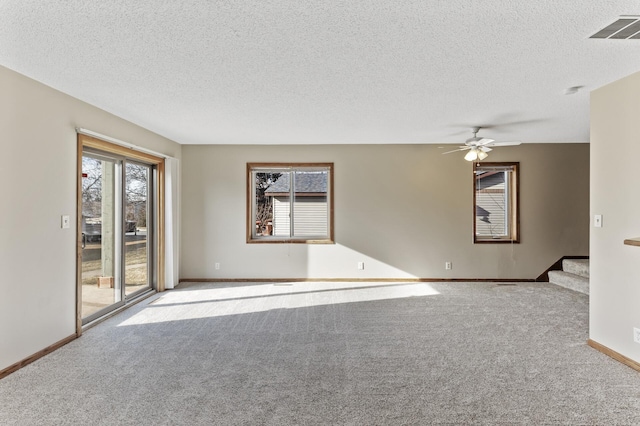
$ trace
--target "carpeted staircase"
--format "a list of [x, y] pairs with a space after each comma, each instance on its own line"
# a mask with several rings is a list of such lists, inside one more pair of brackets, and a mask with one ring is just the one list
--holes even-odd
[[548, 271], [549, 282], [566, 288], [586, 294], [589, 294], [589, 259], [564, 259], [562, 262], [563, 271]]

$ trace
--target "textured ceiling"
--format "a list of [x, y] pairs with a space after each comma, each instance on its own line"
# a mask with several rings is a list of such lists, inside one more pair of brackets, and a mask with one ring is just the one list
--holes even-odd
[[[589, 91], [640, 70], [640, 40], [597, 40], [587, 38], [622, 15], [640, 15], [640, 2], [612, 0], [605, 2], [542, 0], [381, 0], [359, 1], [317, 0], [310, 2], [287, 0], [168, 1], [136, 0], [82, 1], [0, 0], [0, 64], [183, 144], [454, 143], [471, 136], [470, 127], [478, 125], [495, 126], [479, 134], [496, 139], [529, 142], [589, 142]], [[576, 94], [565, 95], [566, 88], [584, 85]]]

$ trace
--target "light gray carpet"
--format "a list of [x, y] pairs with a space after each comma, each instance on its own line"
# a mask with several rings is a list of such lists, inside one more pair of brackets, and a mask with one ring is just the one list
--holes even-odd
[[545, 283], [510, 284], [467, 283], [371, 284], [370, 289], [354, 283], [298, 283], [290, 285], [264, 285], [183, 284], [180, 288], [157, 295], [87, 331], [83, 337], [0, 381], [0, 425], [398, 425], [413, 424], [640, 425], [640, 374], [587, 346], [588, 296]]

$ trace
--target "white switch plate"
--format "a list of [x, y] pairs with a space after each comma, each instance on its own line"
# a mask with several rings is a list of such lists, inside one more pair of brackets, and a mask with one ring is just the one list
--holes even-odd
[[598, 228], [602, 227], [602, 221], [603, 219], [602, 215], [594, 215], [594, 227], [598, 227]]
[[358, 262], [357, 266], [358, 270], [364, 270], [364, 262]]
[[214, 263], [214, 266], [215, 270], [219, 270], [221, 266], [220, 263], [216, 263], [218, 262]]
[[66, 229], [70, 228], [70, 216], [68, 215], [62, 215], [61, 218], [61, 227], [62, 229]]
[[633, 327], [634, 333], [634, 342], [639, 343], [640, 343], [640, 328]]
[[445, 262], [445, 269], [448, 270], [452, 270], [452, 262]]

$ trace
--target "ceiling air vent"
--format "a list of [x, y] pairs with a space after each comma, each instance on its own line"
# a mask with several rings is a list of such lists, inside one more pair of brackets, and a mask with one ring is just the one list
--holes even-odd
[[614, 22], [588, 38], [601, 39], [640, 39], [640, 17], [630, 16], [623, 16]]

